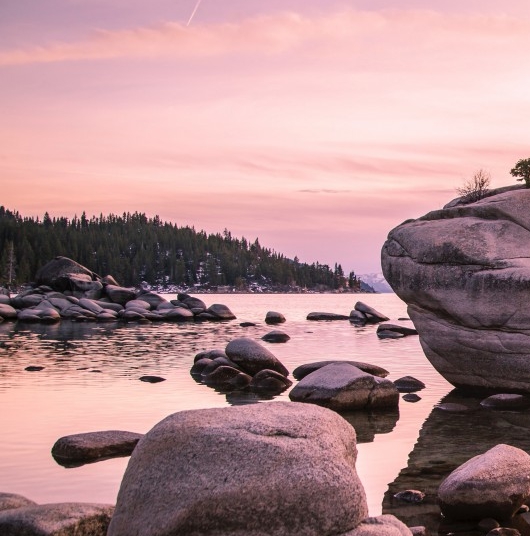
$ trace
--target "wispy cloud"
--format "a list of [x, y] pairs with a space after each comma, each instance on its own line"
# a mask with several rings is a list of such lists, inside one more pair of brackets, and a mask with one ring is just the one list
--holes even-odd
[[340, 194], [351, 193], [352, 191], [353, 190], [343, 189], [302, 189], [297, 191], [301, 193], [320, 194]]
[[[212, 57], [235, 53], [242, 54], [262, 53], [276, 54], [308, 45], [314, 55], [364, 57], [369, 61], [375, 54], [385, 61], [385, 65], [398, 69], [411, 60], [410, 56], [428, 58], [434, 63], [458, 50], [467, 57], [470, 51], [486, 47], [490, 58], [497, 57], [508, 49], [514, 51], [527, 50], [530, 38], [530, 20], [503, 16], [451, 15], [422, 10], [389, 10], [374, 12], [347, 9], [312, 17], [286, 12], [246, 19], [238, 23], [224, 24], [199, 24], [188, 27], [181, 22], [167, 22], [157, 26], [111, 31], [100, 29], [84, 40], [67, 42], [44, 43], [38, 47], [13, 49], [0, 51], [0, 66], [87, 60], [106, 60], [120, 58], [155, 58], [168, 56], [177, 58]], [[387, 48], [388, 42], [393, 42], [397, 47]]]

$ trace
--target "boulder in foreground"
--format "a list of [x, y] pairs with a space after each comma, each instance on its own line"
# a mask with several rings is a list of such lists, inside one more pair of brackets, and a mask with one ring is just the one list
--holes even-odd
[[355, 469], [356, 453], [355, 431], [342, 417], [326, 409], [287, 402], [274, 402], [247, 406], [185, 411], [171, 415], [158, 424], [140, 441], [131, 458], [122, 482], [108, 536], [165, 536], [171, 534], [214, 534], [218, 536], [301, 536], [334, 536], [354, 529], [367, 515], [366, 498]]

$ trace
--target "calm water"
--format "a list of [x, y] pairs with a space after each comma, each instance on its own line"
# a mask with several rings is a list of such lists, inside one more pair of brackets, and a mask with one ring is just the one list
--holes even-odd
[[[371, 515], [380, 515], [384, 494], [406, 464], [417, 440], [420, 429], [438, 401], [451, 390], [451, 386], [430, 366], [415, 336], [397, 340], [378, 340], [375, 326], [355, 327], [347, 321], [313, 322], [305, 320], [308, 312], [319, 311], [349, 314], [358, 298], [395, 320], [406, 315], [406, 306], [393, 294], [368, 295], [200, 295], [207, 304], [224, 303], [235, 313], [237, 320], [224, 323], [84, 324], [65, 321], [55, 325], [0, 324], [0, 491], [19, 493], [39, 503], [73, 501], [114, 503], [128, 458], [120, 458], [68, 469], [59, 466], [50, 455], [51, 446], [61, 436], [83, 432], [112, 429], [145, 432], [170, 413], [186, 409], [216, 407], [253, 401], [219, 393], [194, 381], [189, 372], [195, 354], [204, 349], [222, 348], [233, 338], [244, 336], [258, 339], [273, 328], [264, 323], [266, 311], [282, 311], [288, 321], [278, 328], [292, 336], [286, 344], [265, 344], [291, 371], [300, 364], [324, 359], [357, 360], [379, 365], [390, 371], [390, 380], [411, 374], [427, 384], [418, 403], [400, 402], [399, 411], [370, 416], [362, 412], [347, 417], [357, 429], [360, 442], [357, 468], [367, 493]], [[137, 379], [146, 374], [163, 376], [167, 381], [156, 384], [143, 383]], [[28, 365], [44, 366], [41, 372], [24, 371]], [[243, 328], [238, 324], [244, 321], [257, 322], [257, 327]], [[289, 400], [286, 391], [276, 400]]]

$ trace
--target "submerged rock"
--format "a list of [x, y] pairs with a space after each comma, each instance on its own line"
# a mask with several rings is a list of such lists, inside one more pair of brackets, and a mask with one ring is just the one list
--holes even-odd
[[355, 469], [356, 452], [355, 431], [342, 417], [323, 408], [285, 402], [180, 412], [169, 416], [148, 432], [135, 449], [125, 473], [118, 496], [116, 508], [107, 536], [161, 536], [169, 534], [215, 534], [219, 536], [257, 534], [272, 534], [276, 536], [323, 535], [341, 534], [353, 529], [367, 517], [367, 506], [364, 491]]
[[348, 320], [349, 316], [344, 315], [335, 313], [323, 312], [312, 312], [307, 315], [307, 320], [316, 321], [327, 321], [344, 320]]
[[144, 375], [139, 378], [140, 381], [150, 383], [158, 383], [162, 382], [167, 380], [166, 379], [162, 377], [158, 376], [150, 375]]
[[376, 333], [377, 332], [378, 336], [381, 332], [389, 332], [399, 334], [403, 336], [417, 335], [418, 333], [416, 329], [389, 323], [382, 323], [378, 325]]
[[453, 203], [440, 210], [435, 210], [416, 220], [409, 220], [391, 231], [382, 249], [382, 264], [384, 276], [398, 296], [408, 304], [409, 315], [419, 333], [421, 345], [427, 357], [440, 374], [457, 387], [510, 392], [530, 392], [530, 328], [530, 210], [530, 189], [514, 187], [490, 191], [488, 197], [476, 202], [464, 205]]
[[264, 335], [262, 338], [265, 342], [276, 343], [284, 343], [290, 340], [290, 336], [286, 333], [278, 330], [274, 330]]
[[423, 389], [426, 387], [423, 382], [411, 376], [404, 376], [394, 381], [394, 385], [395, 385], [399, 392], [406, 393], [410, 393], [418, 391]]
[[286, 320], [285, 316], [281, 313], [274, 311], [269, 311], [266, 313], [265, 322], [268, 324], [277, 324], [286, 322]]

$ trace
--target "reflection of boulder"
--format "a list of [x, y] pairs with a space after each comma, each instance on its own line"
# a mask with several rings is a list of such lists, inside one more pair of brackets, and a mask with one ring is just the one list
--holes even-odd
[[[436, 535], [441, 519], [440, 510], [437, 504], [437, 493], [439, 485], [452, 471], [473, 457], [483, 453], [501, 443], [509, 444], [530, 453], [530, 410], [525, 410], [519, 413], [485, 409], [480, 406], [481, 398], [467, 396], [456, 390], [450, 393], [441, 401], [445, 404], [459, 404], [469, 407], [470, 411], [457, 413], [447, 412], [435, 407], [423, 425], [417, 442], [409, 456], [408, 464], [390, 485], [383, 499], [383, 513], [393, 514], [409, 526], [425, 525]], [[394, 498], [395, 493], [408, 489], [420, 490], [426, 494], [423, 502], [415, 504], [404, 502]]]
[[384, 275], [398, 296], [408, 304], [408, 312], [419, 333], [421, 345], [427, 357], [440, 374], [455, 386], [489, 389], [503, 392], [529, 391], [530, 359], [530, 309], [528, 305], [530, 298], [530, 190], [514, 188], [500, 189], [485, 199], [464, 206], [452, 204], [441, 210], [435, 210], [416, 220], [408, 220], [391, 231], [382, 250], [382, 264]]
[[368, 443], [374, 441], [376, 434], [386, 434], [392, 432], [399, 419], [399, 412], [398, 408], [375, 411], [356, 411], [345, 413], [340, 413], [355, 429], [357, 437], [357, 443]]

